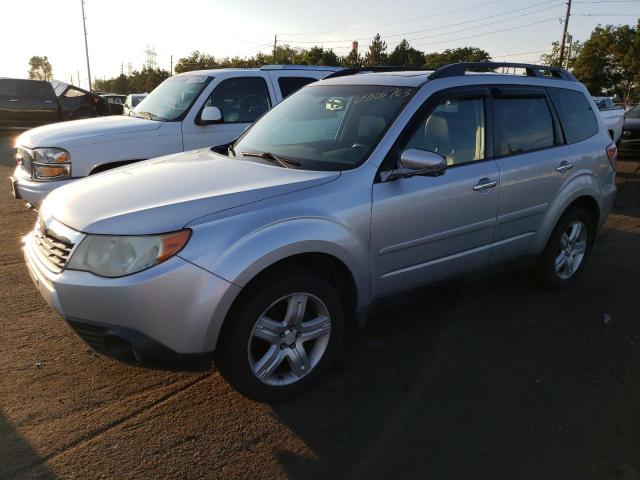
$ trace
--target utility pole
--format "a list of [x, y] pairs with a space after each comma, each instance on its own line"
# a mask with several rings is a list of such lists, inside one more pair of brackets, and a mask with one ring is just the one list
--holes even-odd
[[570, 68], [571, 56], [572, 48], [573, 38], [571, 34], [567, 34], [568, 48], [566, 64], [566, 68], [568, 69]]
[[77, 76], [78, 86], [79, 88], [81, 84], [80, 83], [80, 77], [79, 70], [77, 70]]
[[170, 76], [174, 75], [173, 74], [173, 55], [170, 55]]
[[276, 57], [277, 39], [277, 33], [274, 38], [273, 56], [273, 63], [276, 64]]
[[85, 0], [81, 0], [81, 3], [83, 20], [84, 38], [85, 42], [86, 62], [87, 64], [88, 82], [89, 87], [88, 90], [91, 91], [91, 77], [89, 57], [88, 49], [88, 45], [86, 25], [86, 18], [84, 8], [85, 4]]
[[570, 16], [571, 6], [571, 0], [568, 0], [566, 13], [563, 30], [563, 33], [561, 41], [560, 55], [559, 62], [559, 66], [562, 67], [564, 61], [565, 45], [567, 34], [568, 24]]

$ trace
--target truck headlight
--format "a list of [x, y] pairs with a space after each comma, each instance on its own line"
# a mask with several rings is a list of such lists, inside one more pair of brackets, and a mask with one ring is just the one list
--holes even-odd
[[53, 148], [36, 148], [32, 150], [33, 159], [32, 162], [32, 168], [33, 178], [37, 180], [56, 180], [71, 177], [71, 164], [70, 155], [65, 149]]
[[190, 236], [191, 230], [185, 229], [180, 231], [160, 235], [134, 236], [87, 235], [78, 246], [72, 255], [65, 268], [69, 270], [82, 270], [106, 277], [120, 277], [136, 273], [163, 262], [175, 255], [184, 247]]

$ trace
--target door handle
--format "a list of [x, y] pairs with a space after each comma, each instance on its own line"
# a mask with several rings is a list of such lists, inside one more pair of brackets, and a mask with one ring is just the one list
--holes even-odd
[[487, 178], [484, 178], [479, 181], [479, 183], [473, 186], [473, 190], [476, 191], [482, 191], [487, 189], [496, 187], [497, 185], [497, 181], [493, 180], [493, 181]]
[[9, 99], [10, 102], [19, 102], [19, 100], [17, 99]]
[[556, 166], [556, 171], [561, 172], [563, 172], [571, 169], [572, 167], [573, 169], [573, 164], [571, 164], [565, 161], [563, 161], [557, 168]]
[[44, 103], [48, 104], [52, 104], [54, 102], [51, 100], [45, 100]]

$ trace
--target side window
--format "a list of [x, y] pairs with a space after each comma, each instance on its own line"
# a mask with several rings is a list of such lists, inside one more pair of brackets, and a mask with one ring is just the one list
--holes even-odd
[[0, 96], [5, 96], [14, 97], [14, 98], [18, 96], [18, 82], [14, 80], [8, 79], [0, 79]]
[[222, 81], [214, 90], [204, 106], [216, 106], [221, 110], [224, 123], [252, 123], [270, 108], [269, 94], [266, 83], [261, 77], [246, 77], [244, 78], [235, 78]]
[[80, 90], [70, 87], [64, 94], [65, 97], [79, 97], [84, 96], [87, 94], [86, 93]]
[[404, 149], [413, 148], [439, 153], [445, 157], [449, 166], [471, 162], [485, 158], [485, 118], [484, 101], [481, 97], [477, 99], [447, 99], [443, 101], [422, 121]]
[[306, 77], [278, 77], [278, 84], [282, 94], [283, 99], [287, 97], [301, 88], [310, 83], [313, 83], [317, 79]]
[[493, 109], [495, 136], [495, 150], [497, 156], [512, 155], [553, 146], [555, 142], [553, 120], [546, 101], [545, 97], [493, 98]]
[[582, 92], [573, 90], [557, 88], [548, 88], [549, 93], [558, 115], [566, 138], [567, 143], [575, 143], [595, 135], [599, 129], [597, 121], [592, 108]]
[[48, 100], [53, 98], [53, 92], [49, 84], [45, 83], [35, 82], [29, 82], [24, 85], [24, 92], [27, 97], [38, 100]]

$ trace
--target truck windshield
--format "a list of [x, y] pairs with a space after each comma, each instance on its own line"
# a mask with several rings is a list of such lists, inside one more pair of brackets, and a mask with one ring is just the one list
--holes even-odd
[[317, 85], [303, 88], [289, 97], [258, 120], [236, 143], [232, 149], [238, 158], [254, 161], [264, 161], [264, 155], [279, 158], [298, 168], [309, 170], [345, 170], [357, 167], [366, 160], [396, 117], [417, 89], [408, 87], [365, 85]]
[[130, 115], [153, 120], [164, 121], [173, 121], [178, 119], [190, 108], [192, 104], [212, 78], [205, 75], [180, 75], [168, 78], [157, 87], [136, 106], [130, 113]]

